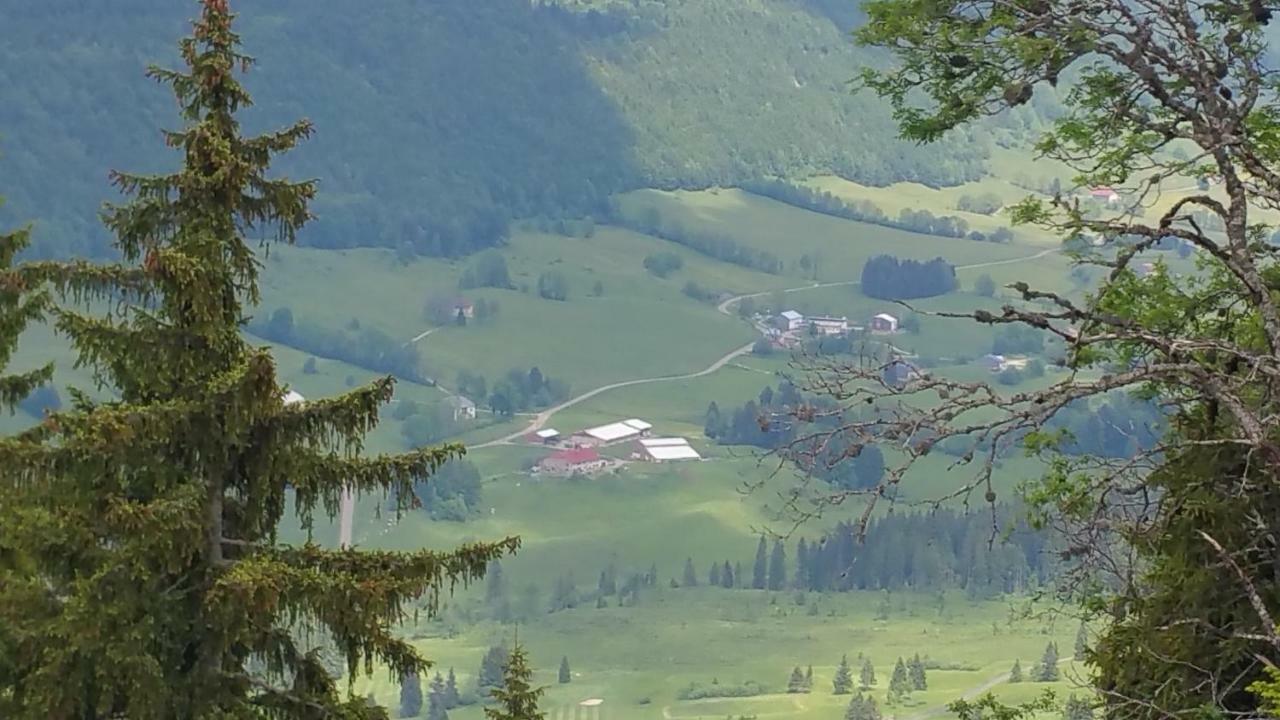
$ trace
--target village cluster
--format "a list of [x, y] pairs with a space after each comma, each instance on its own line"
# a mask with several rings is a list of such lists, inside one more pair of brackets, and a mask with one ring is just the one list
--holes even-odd
[[847, 317], [817, 316], [806, 316], [795, 310], [785, 310], [764, 322], [759, 323], [760, 330], [773, 345], [780, 348], [791, 348], [799, 344], [805, 334], [833, 337], [842, 337], [851, 332], [869, 332], [873, 334], [888, 335], [900, 332], [900, 320], [893, 315], [886, 313], [879, 313], [870, 318], [865, 327], [851, 324]]
[[689, 443], [688, 439], [677, 437], [653, 437], [653, 425], [643, 420], [633, 418], [575, 432], [566, 438], [557, 430], [550, 428], [531, 433], [526, 439], [558, 450], [542, 459], [535, 468], [536, 472], [554, 475], [590, 474], [619, 466], [628, 461], [637, 461], [659, 463], [702, 460], [701, 456]]

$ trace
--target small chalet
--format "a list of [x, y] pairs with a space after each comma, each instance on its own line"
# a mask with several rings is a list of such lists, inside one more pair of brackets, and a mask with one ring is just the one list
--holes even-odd
[[472, 420], [476, 419], [477, 415], [477, 408], [475, 403], [470, 399], [460, 395], [456, 395], [448, 397], [447, 401], [453, 411], [453, 418], [455, 422], [463, 419]]
[[787, 332], [799, 330], [804, 326], [804, 316], [799, 312], [792, 310], [788, 310], [780, 313], [777, 318], [777, 327], [782, 330]]
[[871, 332], [888, 334], [899, 332], [899, 319], [892, 315], [885, 313], [881, 313], [876, 315], [869, 320], [868, 327]]
[[1103, 201], [1109, 205], [1114, 205], [1120, 202], [1120, 195], [1113, 188], [1106, 186], [1101, 186], [1090, 189], [1089, 194], [1092, 198]]
[[541, 471], [556, 474], [567, 474], [593, 472], [603, 468], [609, 463], [593, 448], [576, 448], [561, 451], [549, 456], [541, 461], [538, 466]]

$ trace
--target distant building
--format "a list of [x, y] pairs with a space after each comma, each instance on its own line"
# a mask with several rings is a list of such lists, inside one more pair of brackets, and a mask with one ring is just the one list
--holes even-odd
[[999, 372], [1005, 367], [1006, 357], [999, 354], [988, 354], [983, 357], [981, 362], [990, 372]]
[[1140, 264], [1137, 268], [1136, 272], [1139, 277], [1146, 277], [1156, 273], [1156, 266], [1154, 263], [1146, 262]]
[[1119, 203], [1121, 197], [1113, 188], [1106, 186], [1101, 186], [1090, 189], [1089, 194], [1092, 198], [1106, 202], [1109, 206]]
[[470, 301], [464, 298], [457, 298], [451, 303], [452, 314], [455, 318], [460, 312], [464, 318], [470, 319], [474, 317], [474, 304]]
[[897, 333], [899, 330], [899, 319], [892, 315], [886, 313], [882, 313], [876, 315], [869, 320], [868, 327], [871, 333]]
[[635, 418], [588, 429], [574, 436], [575, 444], [586, 446], [599, 446], [648, 436], [652, 428], [651, 424]]
[[542, 460], [537, 467], [543, 472], [560, 474], [567, 474], [593, 472], [601, 469], [608, 465], [608, 460], [601, 457], [595, 449], [589, 448], [576, 448], [560, 451]]
[[690, 446], [687, 440], [683, 438], [648, 438], [639, 440], [639, 450], [637, 454], [641, 459], [653, 462], [689, 461], [702, 459], [700, 454]]
[[792, 310], [788, 310], [780, 313], [777, 318], [777, 325], [781, 330], [789, 332], [799, 330], [804, 326], [804, 316], [799, 312]]
[[450, 405], [453, 411], [453, 418], [455, 422], [465, 419], [474, 420], [477, 416], [477, 408], [475, 403], [465, 396], [455, 395], [448, 398], [446, 402]]
[[902, 389], [908, 382], [924, 377], [923, 373], [911, 363], [901, 358], [896, 358], [885, 367], [883, 374], [883, 381], [891, 387]]
[[560, 437], [560, 431], [551, 428], [540, 430], [533, 434], [537, 440], [545, 444], [551, 444], [557, 441]]
[[830, 336], [842, 336], [848, 334], [850, 327], [847, 317], [831, 317], [817, 316], [808, 318], [808, 324], [819, 334]]
[[283, 401], [286, 406], [305, 402], [305, 397], [295, 391], [291, 390], [284, 395]]

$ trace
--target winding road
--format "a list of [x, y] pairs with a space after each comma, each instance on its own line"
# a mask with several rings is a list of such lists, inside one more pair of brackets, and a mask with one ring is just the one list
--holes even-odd
[[[541, 429], [558, 413], [609, 391], [641, 385], [695, 379], [715, 373], [737, 358], [750, 353], [754, 341], [727, 353], [702, 370], [690, 373], [640, 378], [608, 384], [583, 393], [564, 402], [534, 415], [529, 424], [522, 429], [497, 439], [472, 446], [474, 450], [508, 444]], [[339, 529], [339, 542], [341, 547], [350, 547], [352, 543], [353, 521], [355, 500], [349, 490], [342, 496]], [[1022, 257], [956, 266], [955, 270], [973, 270], [1028, 262], [1061, 252], [1060, 248], [1055, 247]], [[716, 308], [722, 314], [731, 315], [733, 306], [746, 299], [767, 296], [779, 290], [768, 290], [733, 296], [721, 302]], [[860, 285], [859, 280], [816, 283], [780, 290], [788, 294], [825, 288]], [[416, 342], [432, 331], [428, 331], [410, 341]]]

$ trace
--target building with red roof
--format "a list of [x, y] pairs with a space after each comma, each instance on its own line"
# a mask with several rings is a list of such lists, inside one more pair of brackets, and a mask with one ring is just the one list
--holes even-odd
[[599, 452], [592, 448], [573, 448], [557, 452], [543, 459], [539, 464], [539, 469], [544, 472], [560, 474], [570, 474], [578, 472], [592, 472], [603, 468], [608, 464], [608, 460], [600, 456]]

